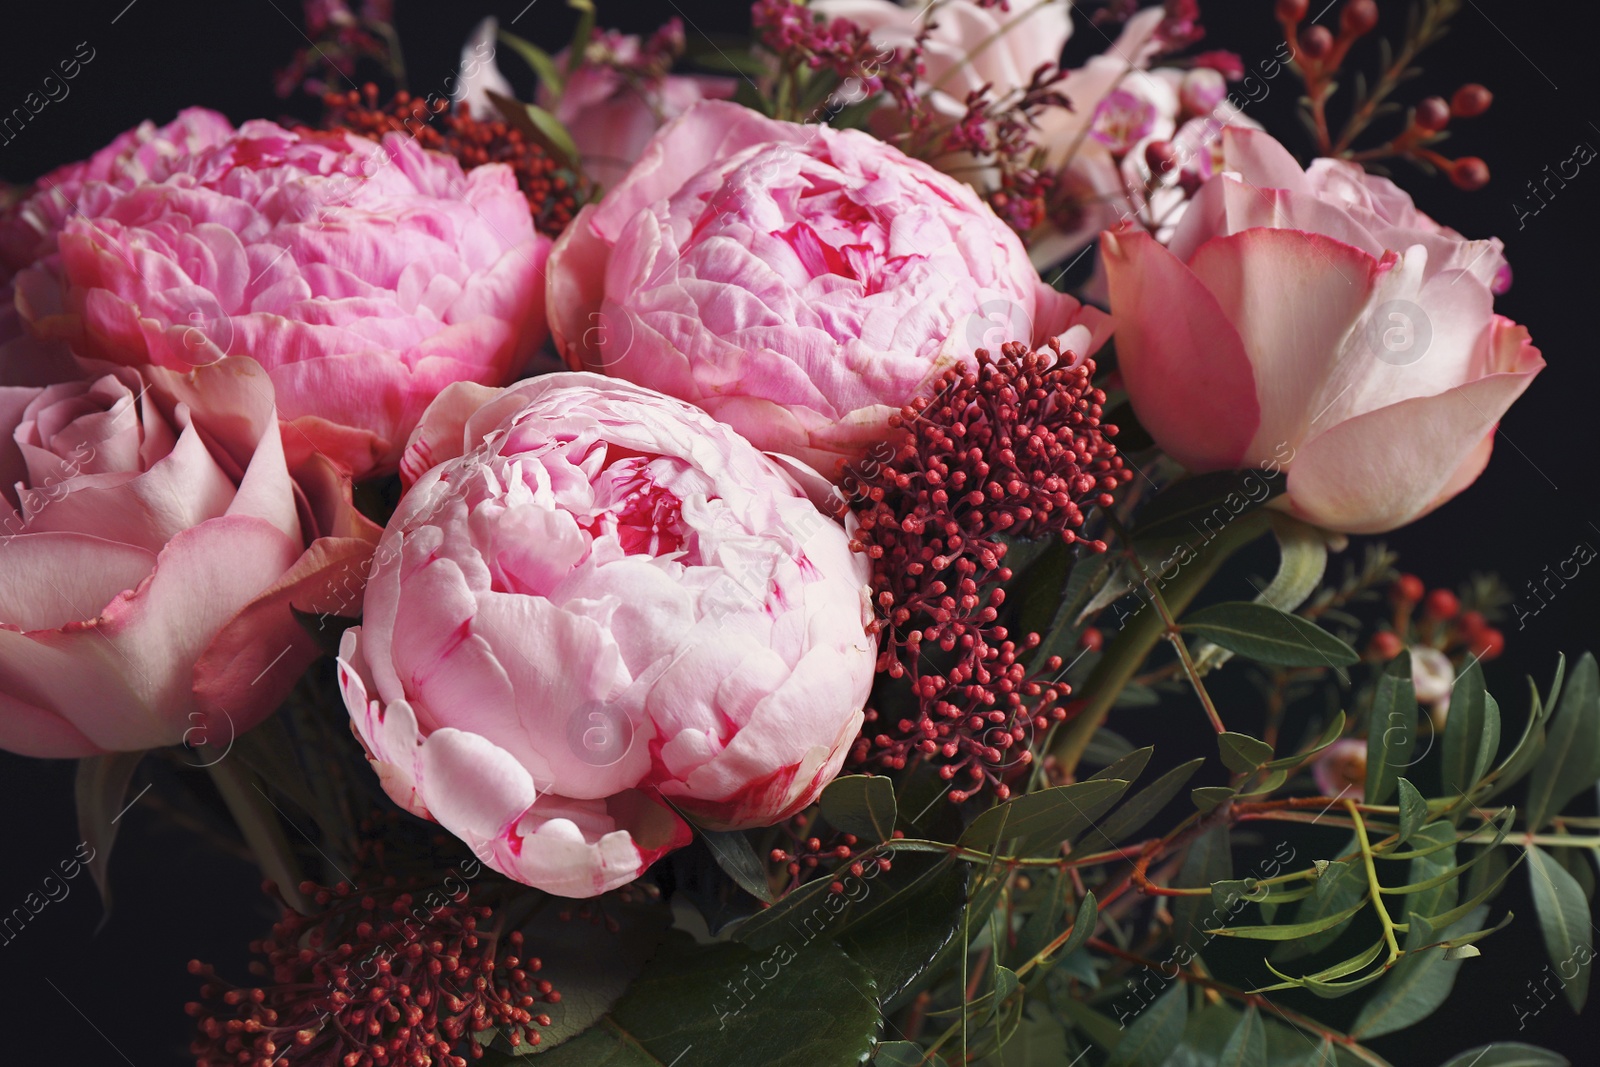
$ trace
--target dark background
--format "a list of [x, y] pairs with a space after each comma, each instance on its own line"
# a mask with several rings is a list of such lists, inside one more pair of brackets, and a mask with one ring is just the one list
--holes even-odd
[[[1429, 585], [1455, 585], [1474, 571], [1498, 571], [1515, 592], [1571, 556], [1579, 542], [1600, 546], [1593, 465], [1600, 456], [1594, 255], [1600, 169], [1593, 163], [1520, 222], [1516, 203], [1536, 207], [1525, 186], [1568, 159], [1581, 142], [1600, 149], [1591, 29], [1570, 20], [1575, 5], [1554, 0], [1467, 0], [1450, 36], [1424, 57], [1425, 77], [1400, 92], [1406, 103], [1475, 79], [1493, 88], [1497, 103], [1486, 118], [1459, 124], [1450, 152], [1483, 156], [1495, 175], [1489, 187], [1471, 195], [1403, 166], [1396, 176], [1425, 210], [1472, 237], [1503, 237], [1517, 280], [1496, 309], [1531, 328], [1550, 365], [1504, 421], [1490, 468], [1474, 487], [1436, 513], [1386, 539]], [[196, 989], [183, 964], [196, 955], [239, 974], [246, 942], [271, 921], [250, 867], [209, 847], [145, 803], [125, 815], [113, 865], [117, 912], [98, 933], [101, 908], [86, 874], [0, 951], [0, 1064], [121, 1063], [147, 1067], [183, 1062], [190, 1026], [179, 1007]], [[275, 96], [272, 75], [305, 43], [293, 0], [108, 0], [90, 3], [12, 4], [0, 40], [0, 114], [7, 113], [85, 42], [95, 51], [62, 101], [51, 103], [0, 151], [0, 179], [23, 184], [54, 166], [85, 156], [143, 118], [167, 121], [180, 107], [205, 104], [237, 122], [256, 116], [314, 118], [316, 102]], [[1563, 1003], [1552, 1004], [1519, 1033], [1512, 999], [1543, 974], [1544, 961], [1522, 877], [1496, 905], [1518, 911], [1517, 925], [1484, 945], [1485, 958], [1466, 964], [1451, 1001], [1426, 1023], [1375, 1043], [1399, 1067], [1439, 1063], [1455, 1052], [1496, 1040], [1525, 1040], [1559, 1049], [1579, 1065], [1597, 1063], [1593, 1042]], [[0, 810], [6, 835], [0, 865], [0, 914], [18, 905], [77, 845], [70, 763], [25, 760], [0, 753]], [[487, 13], [553, 51], [570, 33], [573, 17], [559, 0], [456, 4], [398, 0], [397, 21], [414, 92], [440, 91], [468, 31]], [[1487, 668], [1490, 685], [1513, 717], [1525, 710], [1525, 673], [1547, 682], [1556, 654], [1600, 645], [1588, 608], [1600, 588], [1600, 568], [1590, 567], [1519, 630], [1514, 616], [1503, 621], [1509, 650]], [[677, 13], [691, 34], [740, 34], [748, 28], [747, 8], [730, 0], [609, 1], [601, 4], [601, 23], [643, 33]], [[1208, 44], [1238, 51], [1249, 66], [1271, 55], [1279, 43], [1270, 0], [1207, 3]], [[1302, 155], [1309, 147], [1291, 116], [1294, 90], [1286, 74], [1251, 112]], [[1080, 19], [1071, 53], [1099, 51], [1105, 42]], [[1403, 5], [1380, 0], [1388, 33], [1403, 27]], [[1174, 725], [1175, 748], [1206, 738]], [[527, 87], [516, 59], [502, 55], [507, 73]], [[1164, 767], [1186, 756], [1169, 748], [1157, 758]], [[1369, 68], [1376, 62], [1369, 47], [1355, 58]]]

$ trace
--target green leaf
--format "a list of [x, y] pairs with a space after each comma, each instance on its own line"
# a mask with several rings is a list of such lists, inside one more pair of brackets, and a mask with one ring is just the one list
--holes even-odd
[[1577, 662], [1560, 695], [1560, 702], [1549, 722], [1549, 741], [1530, 779], [1526, 816], [1530, 828], [1538, 829], [1560, 812], [1574, 797], [1593, 787], [1600, 778], [1600, 670], [1592, 653], [1585, 653]]
[[888, 777], [877, 775], [850, 775], [838, 778], [825, 788], [821, 796], [821, 813], [836, 829], [870, 842], [890, 841], [895, 826], [897, 810], [894, 786]]
[[[1179, 888], [1199, 888], [1230, 880], [1233, 876], [1229, 828], [1227, 822], [1221, 822], [1196, 838], [1190, 845], [1173, 884]], [[1186, 942], [1197, 951], [1210, 939], [1210, 932], [1204, 924], [1219, 925], [1225, 917], [1218, 917], [1209, 896], [1192, 895], [1175, 898], [1173, 905], [1173, 937], [1176, 942]], [[1201, 911], [1208, 913], [1202, 920]]]
[[567, 0], [567, 7], [579, 12], [579, 19], [568, 47], [568, 55], [566, 75], [568, 79], [577, 73], [587, 54], [588, 45], [595, 28], [597, 17], [597, 12], [592, 0]]
[[880, 1001], [888, 1005], [912, 986], [954, 942], [963, 924], [963, 910], [973, 873], [969, 866], [945, 860], [942, 870], [917, 881], [915, 891], [893, 894], [893, 898], [871, 912], [870, 919], [853, 921], [836, 936], [837, 943], [875, 977]]
[[1229, 770], [1242, 774], [1250, 772], [1272, 760], [1274, 755], [1272, 746], [1251, 736], [1233, 732], [1224, 732], [1217, 737], [1222, 761]]
[[541, 84], [555, 99], [559, 99], [564, 90], [564, 79], [555, 64], [550, 54], [520, 36], [501, 29], [497, 35], [500, 42], [512, 48], [533, 69]]
[[[1053, 535], [1040, 546], [1025, 542], [1009, 543], [1004, 563], [1019, 577], [1016, 587], [1021, 591], [1016, 626], [1016, 632], [1047, 634], [1061, 605], [1062, 594], [1076, 559], [1075, 549]], [[1026, 554], [1038, 557], [1031, 560], [1023, 559], [1025, 546], [1044, 549]]]
[[1219, 805], [1235, 796], [1237, 791], [1233, 788], [1228, 786], [1208, 786], [1191, 789], [1191, 798], [1197, 809], [1204, 813], [1211, 811]]
[[537, 133], [537, 138], [543, 146], [551, 150], [572, 166], [576, 167], [580, 165], [580, 156], [575, 142], [563, 123], [552, 113], [534, 104], [525, 104], [526, 115]]
[[[1578, 881], [1552, 857], [1537, 845], [1530, 845], [1527, 850], [1534, 905], [1548, 955], [1560, 973], [1564, 994], [1575, 1011], [1581, 1012], [1586, 1001], [1593, 947], [1593, 930], [1590, 920], [1588, 902]], [[1581, 955], [1582, 961], [1570, 978], [1562, 968]]]
[[766, 903], [773, 903], [774, 898], [762, 864], [747, 836], [739, 831], [716, 831], [700, 829], [699, 832], [719, 867], [731, 877], [742, 889]]
[[[97, 929], [103, 928], [110, 914], [112, 900], [109, 883], [108, 864], [119, 821], [125, 810], [126, 793], [136, 769], [145, 754], [144, 750], [85, 757], [78, 761], [74, 789], [78, 826], [81, 843], [75, 855], [88, 869], [101, 897], [103, 914]], [[82, 854], [84, 846], [90, 849], [87, 856]]]
[[824, 940], [807, 941], [797, 936], [762, 954], [732, 942], [696, 946], [685, 937], [672, 939], [599, 1025], [539, 1056], [539, 1067], [661, 1067], [688, 1062], [715, 1064], [757, 1063], [774, 1067], [809, 1067], [865, 1061], [873, 1047], [880, 1019], [872, 976], [836, 946]]
[[1256, 1007], [1252, 1004], [1241, 1019], [1217, 1061], [1217, 1067], [1268, 1067], [1266, 1033]]
[[1142, 773], [1154, 751], [1153, 745], [1127, 752], [1085, 780], [1090, 781], [1112, 779], [1118, 779], [1130, 783], [1136, 780]]
[[1090, 766], [1105, 766], [1136, 751], [1131, 742], [1108, 728], [1100, 727], [1094, 733], [1085, 747], [1080, 762]]
[[[1456, 831], [1450, 823], [1442, 821], [1423, 826], [1415, 835], [1418, 846], [1438, 846], [1411, 860], [1408, 869], [1408, 882], [1417, 887], [1406, 892], [1395, 921], [1405, 923], [1409, 914], [1432, 915], [1455, 904], [1458, 897], [1458, 881], [1448, 875], [1457, 870], [1455, 849]], [[1435, 928], [1446, 924], [1435, 921]], [[1502, 826], [1510, 827], [1509, 818]]]
[[1368, 725], [1368, 757], [1364, 796], [1368, 804], [1386, 804], [1394, 792], [1401, 770], [1410, 765], [1415, 742], [1417, 707], [1411, 675], [1411, 659], [1409, 651], [1403, 651], [1384, 671], [1378, 679], [1371, 716]]
[[1260, 663], [1277, 666], [1334, 668], [1358, 663], [1360, 657], [1350, 646], [1309, 621], [1266, 605], [1244, 602], [1231, 602], [1211, 606], [1186, 615], [1180, 626], [1184, 633], [1201, 638]]
[[1132, 796], [1087, 833], [1080, 838], [1075, 851], [1086, 854], [1109, 850], [1140, 830], [1170, 803], [1205, 762], [1202, 757], [1169, 770], [1150, 785]]
[[[1368, 889], [1364, 871], [1354, 861], [1329, 864], [1316, 884], [1316, 894], [1299, 905], [1295, 915], [1297, 921], [1310, 922], [1338, 913], [1365, 900]], [[1272, 959], [1284, 962], [1315, 953], [1329, 946], [1343, 932], [1344, 924], [1336, 924], [1323, 933], [1298, 941], [1287, 942], [1272, 950]]]
[[1428, 803], [1419, 791], [1405, 778], [1401, 776], [1398, 780], [1398, 805], [1400, 809], [1399, 828], [1397, 844], [1404, 844], [1427, 822], [1429, 815]]
[[1021, 857], [1059, 854], [1061, 846], [1090, 825], [1096, 807], [1121, 795], [1128, 787], [1128, 781], [1114, 779], [1086, 781], [1025, 794], [984, 812], [960, 836], [961, 847], [987, 852], [998, 849], [1000, 854]]
[[538, 978], [551, 981], [561, 993], [560, 1002], [541, 1006], [539, 1010], [551, 1018], [550, 1026], [540, 1028], [541, 1044], [512, 1051], [502, 1040], [495, 1045], [510, 1056], [542, 1054], [587, 1030], [623, 996], [666, 935], [671, 922], [671, 909], [662, 905], [632, 905], [608, 898], [604, 914], [616, 923], [616, 930], [604, 929], [577, 918], [562, 919], [554, 898], [550, 898], [521, 930], [530, 945], [537, 945], [541, 966]]
[[1561, 1055], [1532, 1046], [1513, 1042], [1496, 1042], [1490, 1045], [1464, 1052], [1449, 1060], [1440, 1067], [1570, 1067], [1569, 1061]]
[[1182, 983], [1174, 983], [1171, 988], [1142, 1010], [1128, 1027], [1107, 1062], [1107, 1067], [1160, 1067], [1181, 1042], [1187, 1018], [1187, 992]]
[[1140, 519], [1132, 538], [1141, 545], [1179, 541], [1208, 542], [1216, 537], [1221, 528], [1240, 516], [1259, 507], [1284, 490], [1286, 479], [1263, 470], [1248, 469], [1212, 472], [1183, 478], [1159, 493], [1140, 509]]
[[1492, 764], [1497, 753], [1501, 730], [1498, 706], [1487, 698], [1481, 665], [1475, 657], [1454, 681], [1443, 740], [1441, 776], [1444, 789], [1449, 794], [1470, 795]]
[[1548, 700], [1541, 700], [1536, 686], [1530, 681], [1532, 707], [1522, 734], [1512, 751], [1492, 774], [1493, 786], [1484, 796], [1483, 801], [1491, 799], [1520, 781], [1532, 768], [1543, 752], [1546, 742], [1545, 724], [1558, 700], [1565, 672], [1565, 656], [1558, 656], [1558, 663]]
[[1329, 747], [1343, 735], [1346, 719], [1344, 712], [1340, 710], [1335, 715], [1314, 746], [1306, 751], [1269, 761], [1263, 767], [1270, 769], [1287, 769], [1293, 767], [1318, 754]]
[[1413, 949], [1413, 943], [1449, 939], [1453, 933], [1466, 933], [1480, 922], [1487, 909], [1480, 907], [1437, 937], [1425, 919], [1413, 918], [1413, 930], [1408, 933], [1406, 954], [1391, 970], [1358, 1015], [1350, 1033], [1364, 1039], [1389, 1034], [1419, 1022], [1439, 1007], [1448, 996], [1462, 961], [1447, 959], [1444, 948]]
[[1329, 929], [1351, 918], [1365, 906], [1366, 901], [1362, 900], [1343, 910], [1302, 922], [1251, 927], [1220, 928], [1212, 931], [1215, 935], [1254, 940], [1289, 941], [1316, 934]]
[[928, 892], [946, 874], [950, 863], [948, 855], [889, 851], [882, 854], [894, 855], [891, 870], [883, 872], [872, 858], [864, 859], [862, 876], [844, 875], [845, 893], [831, 893], [829, 879], [816, 879], [787, 894], [775, 904], [747, 918], [734, 933], [735, 939], [759, 951], [770, 949], [801, 932], [808, 938], [840, 938], [856, 924], [874, 924], [880, 916], [890, 916], [907, 900]]

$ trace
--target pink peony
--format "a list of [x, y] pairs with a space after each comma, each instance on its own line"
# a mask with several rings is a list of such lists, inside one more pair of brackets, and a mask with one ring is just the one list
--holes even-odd
[[73, 214], [96, 213], [108, 202], [142, 182], [163, 180], [185, 155], [225, 140], [234, 129], [223, 115], [197, 107], [182, 111], [174, 121], [159, 128], [149, 121], [123, 133], [88, 159], [63, 166], [40, 177], [24, 197], [0, 212], [0, 385], [42, 385], [76, 378], [78, 370], [68, 346], [58, 340], [40, 339], [29, 334], [15, 308], [14, 274], [56, 253], [58, 233]]
[[886, 433], [885, 419], [949, 366], [973, 362], [972, 351], [1016, 339], [1041, 342], [1070, 330], [1063, 345], [1082, 357], [1095, 348], [1106, 317], [1043, 285], [1015, 234], [966, 186], [860, 132], [779, 122], [732, 104], [706, 101], [663, 129], [625, 180], [573, 222], [552, 251], [549, 294], [554, 338], [570, 366], [598, 369], [696, 403], [761, 447], [798, 457], [828, 475]]
[[438, 821], [506, 875], [564, 896], [591, 896], [627, 882], [691, 835], [663, 797], [711, 827], [773, 824], [809, 804], [837, 772], [861, 724], [877, 656], [866, 598], [867, 560], [850, 551], [845, 530], [819, 512], [781, 468], [727, 428], [687, 405], [630, 384], [590, 374], [558, 373], [499, 390], [453, 385], [427, 411], [402, 460], [402, 477], [415, 480], [386, 529], [366, 595], [363, 625], [346, 632], [339, 675], [350, 714], [388, 793], [408, 810]]
[[1430, 220], [1393, 184], [1346, 163], [1320, 159], [1304, 172], [1284, 149], [1264, 133], [1233, 128], [1224, 132], [1224, 169], [1197, 196], [1166, 249], [1145, 233], [1107, 233], [1102, 240], [1123, 376], [1140, 421], [1167, 452], [1194, 472], [1277, 463], [1288, 470], [1286, 506], [1304, 520], [1349, 533], [1381, 533], [1413, 521], [1471, 485], [1488, 461], [1497, 421], [1544, 365], [1526, 330], [1493, 313], [1492, 288], [1504, 264], [1498, 240], [1470, 241]]
[[527, 205], [508, 168], [490, 164], [464, 175], [455, 160], [425, 151], [398, 133], [378, 144], [350, 134], [286, 130], [270, 122], [253, 120], [224, 141], [166, 161], [167, 175], [112, 194], [102, 182], [85, 181], [80, 209], [61, 229], [59, 260], [38, 263], [17, 277], [19, 311], [37, 333], [69, 342], [80, 356], [185, 369], [246, 353], [263, 364], [275, 382], [280, 414], [313, 445], [360, 475], [392, 469], [420, 412], [445, 385], [460, 380], [502, 384], [523, 368], [544, 335], [543, 270], [549, 241], [534, 231]]
[[339, 568], [358, 569], [371, 554], [378, 531], [350, 508], [348, 479], [314, 455], [292, 469], [286, 460], [266, 373], [250, 360], [236, 359], [187, 374], [106, 366], [92, 379], [40, 388], [0, 388], [0, 484], [6, 485], [0, 548], [0, 747], [27, 755], [60, 758], [202, 741], [218, 748], [271, 713], [318, 651], [292, 611], [341, 613], [327, 577]]

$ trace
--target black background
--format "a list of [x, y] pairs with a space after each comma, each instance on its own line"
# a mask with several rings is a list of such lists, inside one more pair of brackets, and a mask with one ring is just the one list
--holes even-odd
[[[1425, 210], [1472, 237], [1502, 236], [1517, 279], [1496, 309], [1531, 328], [1550, 365], [1504, 421], [1490, 468], [1474, 487], [1438, 512], [1386, 540], [1402, 552], [1402, 565], [1433, 584], [1454, 585], [1474, 571], [1498, 571], [1514, 590], [1570, 557], [1579, 542], [1600, 545], [1594, 464], [1600, 456], [1594, 256], [1600, 244], [1592, 202], [1600, 193], [1600, 169], [1591, 163], [1532, 216], [1525, 184], [1570, 158], [1581, 142], [1600, 149], [1592, 28], [1572, 22], [1570, 1], [1467, 0], [1451, 35], [1424, 58], [1425, 76], [1400, 94], [1406, 102], [1477, 79], [1493, 88], [1497, 101], [1487, 117], [1459, 124], [1450, 152], [1483, 156], [1495, 175], [1487, 189], [1469, 195], [1411, 169], [1396, 174]], [[183, 1062], [190, 1025], [179, 1009], [195, 990], [183, 964], [196, 955], [238, 972], [247, 938], [260, 935], [270, 918], [250, 867], [216, 852], [144, 804], [126, 814], [112, 867], [119, 899], [113, 919], [96, 933], [101, 908], [86, 875], [0, 951], [0, 1064], [131, 1064], [144, 1067]], [[95, 52], [63, 100], [49, 104], [0, 151], [0, 179], [23, 184], [53, 166], [85, 156], [143, 118], [165, 121], [184, 105], [209, 105], [237, 122], [256, 116], [313, 118], [318, 105], [274, 96], [271, 76], [304, 42], [292, 0], [109, 0], [91, 3], [11, 4], [0, 38], [0, 114], [10, 112], [85, 41]], [[1520, 1032], [1512, 1001], [1545, 964], [1525, 891], [1515, 888], [1498, 903], [1519, 912], [1517, 924], [1485, 945], [1485, 958], [1466, 964], [1452, 1000], [1426, 1023], [1375, 1043], [1399, 1067], [1439, 1063], [1459, 1050], [1496, 1040], [1526, 1040], [1560, 1049], [1580, 1066], [1599, 1060], [1564, 1002], [1551, 1005]], [[9, 912], [77, 847], [69, 762], [28, 761], [0, 753], [0, 913]], [[397, 21], [415, 93], [440, 92], [469, 30], [486, 13], [552, 50], [567, 38], [574, 18], [559, 0], [453, 4], [398, 0]], [[1589, 608], [1600, 587], [1600, 568], [1590, 567], [1519, 630], [1514, 619], [1504, 621], [1509, 651], [1487, 668], [1491, 687], [1514, 714], [1524, 709], [1525, 673], [1547, 682], [1556, 654], [1600, 645]], [[601, 3], [601, 23], [640, 33], [678, 13], [691, 34], [738, 34], [748, 29], [748, 9], [730, 0]], [[1211, 47], [1229, 47], [1253, 65], [1278, 47], [1270, 0], [1206, 4]], [[1252, 113], [1302, 155], [1309, 147], [1291, 116], [1294, 88], [1284, 75]], [[1171, 746], [1156, 757], [1163, 767], [1209, 746], [1194, 716], [1170, 723]], [[1071, 53], [1098, 51], [1105, 43], [1080, 18]], [[1387, 32], [1404, 25], [1401, 3], [1381, 0]], [[1375, 64], [1371, 51], [1357, 51], [1356, 62]], [[524, 74], [505, 56], [513, 81]]]

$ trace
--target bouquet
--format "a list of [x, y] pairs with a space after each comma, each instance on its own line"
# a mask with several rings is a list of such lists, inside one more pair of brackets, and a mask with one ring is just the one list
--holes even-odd
[[[47, 882], [89, 874], [110, 914], [117, 823], [134, 804], [258, 865], [268, 918], [245, 967], [192, 961], [192, 1062], [199, 1067], [714, 1065], [1384, 1065], [1385, 1036], [1419, 1025], [1469, 981], [1515, 1000], [1515, 1021], [1587, 1000], [1600, 821], [1583, 807], [1600, 777], [1600, 670], [1591, 651], [1557, 648], [1526, 693], [1495, 673], [1513, 598], [1492, 575], [1429, 589], [1378, 539], [1466, 493], [1492, 460], [1498, 421], [1545, 366], [1528, 330], [1494, 311], [1513, 279], [1500, 239], [1466, 236], [1418, 210], [1402, 182], [1489, 183], [1484, 160], [1444, 153], [1449, 130], [1491, 109], [1485, 86], [1418, 88], [1416, 62], [1458, 14], [1457, 0], [1419, 0], [1402, 27], [1370, 0], [1261, 4], [1270, 56], [1210, 48], [1196, 1], [756, 0], [745, 40], [615, 32], [582, 0], [571, 42], [553, 52], [486, 19], [444, 86], [408, 93], [390, 4], [307, 3], [307, 43], [278, 88], [320, 97], [321, 122], [233, 121], [201, 107], [146, 123], [7, 196], [0, 217], [0, 413], [6, 521], [0, 589], [0, 747], [29, 758], [74, 760], [81, 847]], [[1434, 1033], [1444, 1067], [1568, 1063], [1520, 1039], [1509, 1015], [1504, 1040], [1470, 1050]], [[1483, 958], [1512, 940], [1543, 944], [1551, 977], [1532, 998]], [[1246, 112], [1279, 77], [1296, 85], [1305, 128], [1270, 129]], [[48, 884], [0, 922], [9, 944], [55, 896]], [[1512, 916], [1500, 892], [1525, 883], [1534, 914]], [[1080, 61], [1063, 58], [1087, 30], [1105, 41]]]

